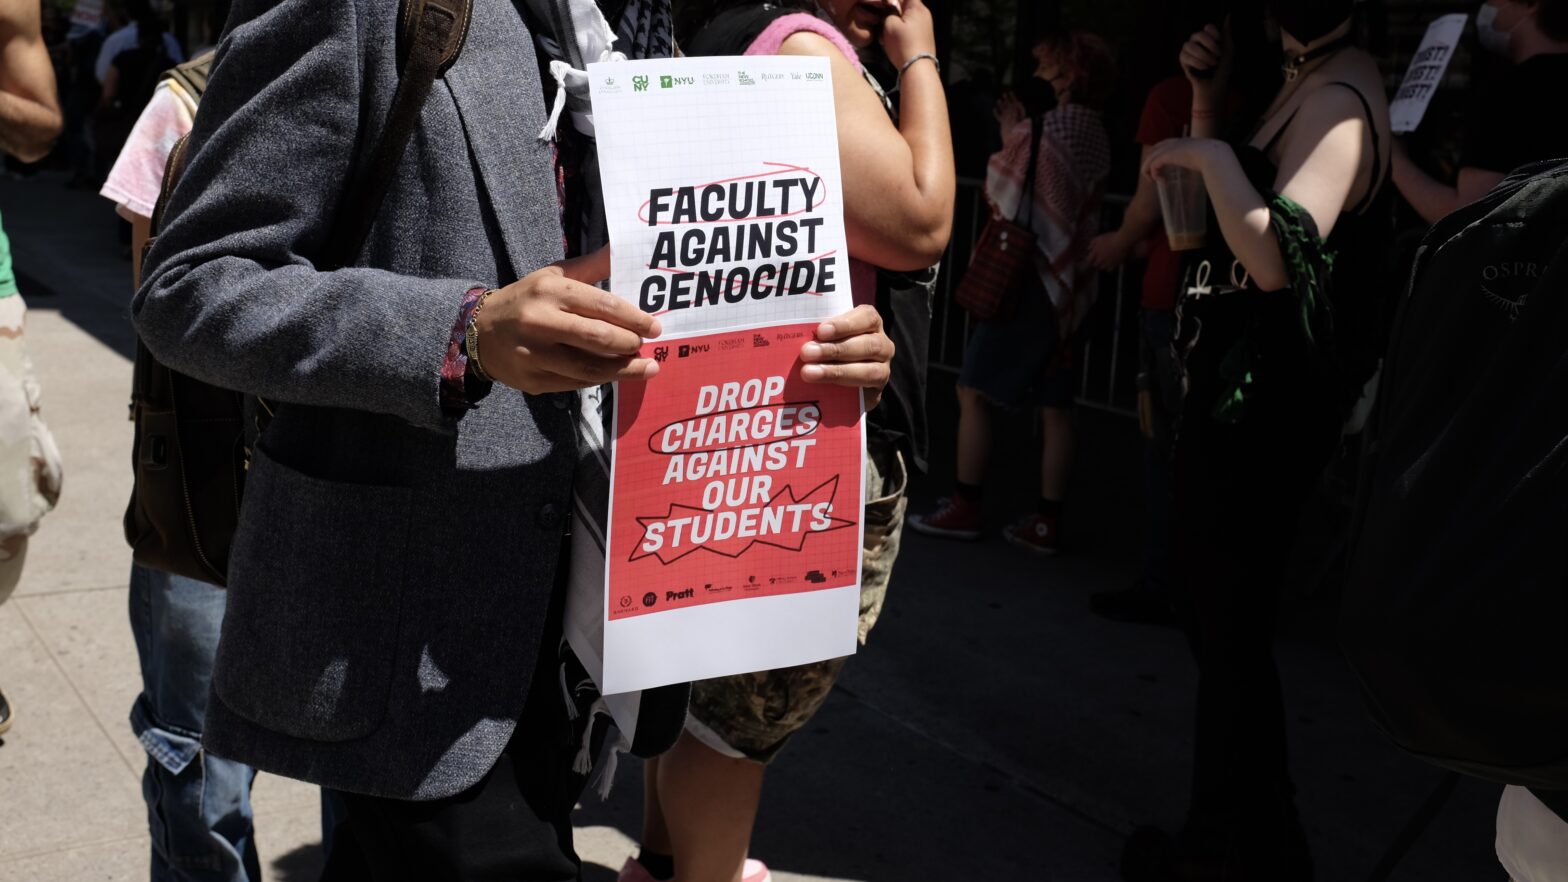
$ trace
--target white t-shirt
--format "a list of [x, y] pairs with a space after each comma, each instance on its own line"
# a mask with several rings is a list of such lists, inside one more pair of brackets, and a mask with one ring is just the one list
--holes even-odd
[[1499, 860], [1515, 882], [1561, 882], [1568, 879], [1568, 824], [1524, 787], [1508, 786], [1504, 791], [1498, 810], [1496, 848]]
[[148, 218], [152, 216], [160, 192], [167, 159], [178, 139], [191, 131], [196, 103], [174, 82], [164, 79], [157, 86], [150, 102], [138, 118], [101, 191], [101, 195], [116, 203], [122, 216], [128, 213]]
[[[107, 37], [103, 43], [95, 65], [95, 73], [100, 85], [105, 80], [115, 57], [122, 52], [137, 47], [139, 30], [136, 23], [132, 22]], [[177, 41], [171, 32], [165, 31], [163, 35], [164, 45], [170, 59], [177, 64], [186, 60]]]

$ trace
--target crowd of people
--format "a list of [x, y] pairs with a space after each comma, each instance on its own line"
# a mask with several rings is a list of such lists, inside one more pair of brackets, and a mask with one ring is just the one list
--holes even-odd
[[[868, 415], [860, 640], [865, 643], [887, 599], [905, 522], [909, 474], [928, 470], [927, 374], [933, 298], [955, 211], [954, 148], [932, 17], [923, 0], [429, 0], [425, 3], [237, 0], [221, 35], [189, 62], [148, 0], [132, 0], [51, 60], [36, 2], [0, 0], [0, 149], [30, 162], [61, 137], [75, 180], [98, 186], [124, 224], [132, 267], [127, 293], [140, 341], [137, 395], [153, 369], [242, 394], [244, 500], [222, 568], [193, 569], [138, 551], [130, 576], [130, 619], [144, 680], [130, 722], [144, 748], [153, 880], [259, 880], [250, 790], [257, 768], [321, 785], [326, 879], [578, 879], [570, 820], [600, 740], [592, 690], [565, 688], [576, 661], [561, 637], [574, 485], [603, 478], [584, 426], [608, 384], [657, 374], [641, 345], [661, 335], [660, 319], [600, 293], [610, 263], [590, 114], [572, 112], [551, 139], [529, 137], [551, 116], [553, 63], [577, 69], [613, 50], [625, 56], [818, 55], [831, 66], [855, 309], [824, 324], [800, 350], [801, 380], [865, 389]], [[1148, 92], [1137, 130], [1141, 175], [1120, 227], [1103, 233], [1099, 220], [1115, 151], [1103, 114], [1118, 81], [1116, 53], [1101, 36], [1066, 28], [1034, 43], [1035, 76], [1054, 92], [1054, 108], [1036, 114], [1009, 94], [994, 107], [1001, 142], [984, 184], [994, 223], [1023, 228], [1029, 247], [1021, 264], [979, 247], [969, 273], [1002, 307], [977, 318], [959, 379], [953, 493], [907, 526], [939, 540], [980, 539], [996, 414], [1014, 408], [1041, 414], [1038, 508], [1003, 529], [1008, 542], [1039, 555], [1059, 552], [1076, 434], [1073, 407], [1082, 343], [1102, 272], [1142, 260], [1139, 397], [1147, 504], [1143, 573], [1135, 586], [1094, 597], [1095, 612], [1118, 621], [1175, 625], [1186, 634], [1198, 672], [1190, 796], [1181, 829], [1141, 828], [1126, 840], [1121, 871], [1130, 882], [1311, 880], [1314, 866], [1287, 761], [1285, 702], [1272, 651], [1282, 587], [1301, 516], [1332, 457], [1362, 432], [1410, 273], [1393, 256], [1397, 197], [1430, 225], [1549, 177], [1568, 153], [1568, 127], [1527, 99], [1568, 76], [1568, 0], [1491, 0], [1478, 4], [1478, 42], [1512, 66], [1497, 95], [1481, 95], [1453, 182], [1424, 171], [1394, 136], [1379, 63], [1359, 45], [1356, 0], [1194, 2], [1168, 77]], [[631, 753], [644, 761], [643, 831], [620, 882], [768, 882], [771, 872], [749, 852], [767, 767], [822, 706], [846, 664], [838, 659], [643, 692]], [[0, 437], [23, 436], [18, 499], [0, 493], [0, 597], [16, 584], [29, 534], [59, 494], [60, 471], [21, 344], [22, 305], [0, 233]], [[1511, 776], [1498, 819], [1498, 855], [1516, 882], [1568, 881], [1561, 771]], [[1396, 522], [1418, 475], [1380, 482], [1370, 465], [1370, 529]], [[1174, 234], [1167, 188], [1181, 178], [1200, 181], [1207, 228]], [[409, 99], [410, 53], [447, 51], [428, 71], [448, 88]], [[422, 41], [427, 6], [461, 16], [458, 42]], [[1543, 298], [1518, 295], [1496, 309], [1500, 330], [1530, 321]], [[1551, 241], [1568, 241], [1563, 212], [1532, 219]], [[892, 81], [868, 70], [867, 54], [881, 55]], [[139, 396], [140, 431], [160, 414]], [[139, 437], [137, 462], [160, 455]]]

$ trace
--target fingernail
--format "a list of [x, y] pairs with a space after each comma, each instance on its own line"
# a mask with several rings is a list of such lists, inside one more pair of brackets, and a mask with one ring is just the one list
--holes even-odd
[[802, 357], [807, 359], [814, 360], [821, 358], [823, 351], [821, 345], [815, 342], [809, 342], [803, 345], [801, 352]]
[[660, 365], [655, 361], [650, 361], [644, 372], [645, 379], [651, 378], [657, 375], [660, 371]]
[[656, 338], [662, 335], [662, 323], [656, 319], [653, 323], [649, 331], [649, 337]]
[[820, 325], [818, 329], [818, 336], [822, 338], [833, 338], [836, 334], [836, 329], [834, 323], [828, 322]]
[[815, 365], [807, 365], [802, 368], [801, 376], [805, 381], [817, 381], [823, 378], [825, 371], [821, 366]]

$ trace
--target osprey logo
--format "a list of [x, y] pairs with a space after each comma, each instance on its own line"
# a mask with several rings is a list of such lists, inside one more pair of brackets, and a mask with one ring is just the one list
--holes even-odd
[[1516, 319], [1540, 279], [1540, 264], [1529, 261], [1510, 261], [1484, 266], [1481, 272], [1480, 290], [1488, 303], [1504, 312], [1512, 322]]

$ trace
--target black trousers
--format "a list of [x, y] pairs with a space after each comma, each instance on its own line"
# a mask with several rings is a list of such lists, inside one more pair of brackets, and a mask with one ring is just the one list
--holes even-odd
[[1238, 423], [1222, 423], [1188, 401], [1175, 451], [1175, 596], [1198, 668], [1192, 793], [1187, 826], [1188, 837], [1221, 852], [1248, 851], [1264, 856], [1284, 853], [1302, 844], [1287, 756], [1285, 709], [1273, 649], [1281, 586], [1302, 511], [1337, 443], [1339, 426], [1330, 402], [1312, 385], [1280, 382], [1257, 399]]
[[336, 792], [348, 817], [334, 830], [334, 843], [321, 882], [478, 882], [576, 882], [580, 877], [580, 862], [573, 848], [570, 815], [587, 779], [571, 771], [576, 745], [557, 678], [556, 637], [546, 636], [524, 713], [511, 740], [493, 769], [473, 787], [453, 797], [423, 803]]

